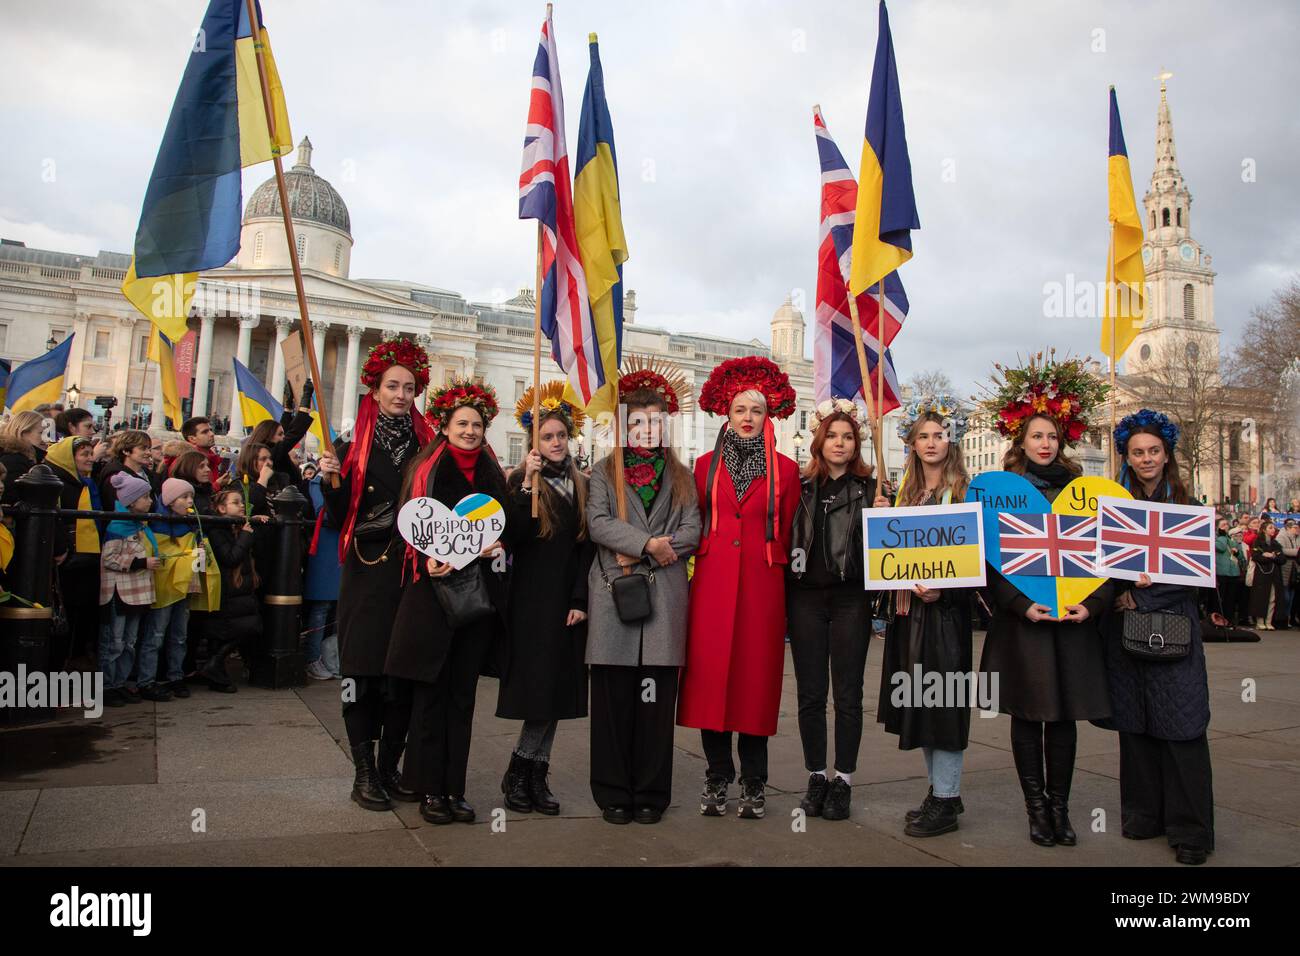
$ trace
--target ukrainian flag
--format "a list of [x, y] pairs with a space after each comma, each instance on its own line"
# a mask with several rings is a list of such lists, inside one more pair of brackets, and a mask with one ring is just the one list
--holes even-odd
[[910, 230], [920, 228], [912, 183], [899, 86], [886, 6], [882, 1], [879, 7], [879, 29], [860, 168], [851, 261], [850, 291], [855, 296], [860, 295], [912, 257]]
[[21, 364], [9, 374], [5, 400], [13, 413], [35, 409], [38, 405], [56, 403], [62, 400], [65, 373], [75, 334], [68, 334], [62, 343], [43, 355]]
[[[241, 221], [241, 169], [290, 151], [292, 137], [283, 95], [268, 37], [257, 5], [257, 30], [252, 29], [246, 0], [211, 0], [183, 75], [146, 192], [135, 241], [133, 259], [122, 286], [123, 295], [174, 342], [184, 336], [198, 272], [226, 265], [238, 252]], [[255, 35], [263, 52], [274, 115], [275, 142], [270, 135], [257, 66]]]
[[[283, 404], [277, 401], [249, 369], [234, 358], [235, 383], [239, 394], [243, 424], [250, 429], [265, 420], [280, 421], [284, 414]], [[318, 410], [312, 412], [313, 423], [309, 432], [317, 437], [323, 449], [325, 444]], [[313, 393], [313, 408], [317, 407], [318, 398]], [[331, 439], [337, 437], [331, 427]]]
[[[1137, 208], [1131, 173], [1115, 91], [1112, 85], [1109, 95], [1109, 150], [1108, 173], [1109, 218], [1112, 227], [1110, 255], [1107, 266], [1107, 294], [1105, 298], [1100, 350], [1116, 363], [1136, 337], [1143, 319], [1145, 272], [1140, 252], [1144, 241], [1142, 220]], [[1114, 315], [1116, 348], [1112, 348], [1111, 335], [1112, 311]]]
[[174, 356], [174, 347], [172, 341], [155, 325], [149, 347], [148, 359], [157, 363], [162, 385], [164, 412], [175, 430], [180, 431], [183, 419], [183, 415], [175, 373]]
[[[577, 148], [574, 193], [574, 209], [578, 249], [586, 277], [600, 362], [605, 380], [585, 408], [590, 416], [617, 408], [617, 379], [620, 362], [623, 319], [622, 263], [629, 258], [622, 224], [618, 174], [611, 119], [607, 105], [596, 33], [589, 36], [590, 69], [582, 106]], [[565, 401], [583, 406], [572, 386], [566, 384]]]
[[7, 388], [11, 370], [11, 363], [6, 359], [0, 359], [0, 411], [3, 411], [6, 403]]

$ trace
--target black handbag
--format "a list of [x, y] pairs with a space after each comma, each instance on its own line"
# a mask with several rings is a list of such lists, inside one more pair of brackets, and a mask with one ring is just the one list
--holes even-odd
[[481, 570], [476, 562], [464, 568], [453, 571], [441, 578], [432, 578], [435, 593], [449, 625], [454, 630], [476, 622], [492, 615], [494, 610]]
[[611, 594], [620, 621], [626, 624], [640, 623], [651, 617], [652, 609], [649, 586], [654, 580], [654, 572], [652, 568], [647, 575], [625, 572], [620, 576], [612, 580], [608, 577], [601, 562], [600, 572], [606, 587]]
[[1126, 652], [1139, 659], [1158, 662], [1170, 662], [1184, 659], [1190, 652], [1192, 636], [1190, 619], [1184, 615], [1162, 612], [1146, 612], [1126, 611], [1123, 616], [1123, 626], [1121, 645]]
[[359, 516], [354, 528], [354, 537], [365, 538], [372, 538], [389, 533], [395, 524], [396, 513], [391, 500], [384, 500], [370, 509], [364, 514]]

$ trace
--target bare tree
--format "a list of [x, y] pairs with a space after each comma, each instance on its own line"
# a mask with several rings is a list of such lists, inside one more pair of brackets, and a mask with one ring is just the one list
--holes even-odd
[[953, 394], [955, 387], [946, 372], [941, 369], [925, 369], [915, 373], [905, 382], [913, 391], [914, 396]]

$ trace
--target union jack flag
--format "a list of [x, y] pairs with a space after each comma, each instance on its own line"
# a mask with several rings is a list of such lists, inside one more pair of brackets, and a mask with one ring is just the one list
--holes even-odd
[[1100, 572], [1110, 576], [1134, 579], [1143, 572], [1154, 581], [1209, 586], [1214, 585], [1214, 514], [1211, 508], [1196, 506], [1181, 506], [1101, 498], [1098, 507], [1099, 523], [1097, 561]]
[[1001, 573], [1053, 577], [1096, 577], [1093, 562], [1096, 549], [1096, 516], [1062, 515], [1051, 513], [1025, 514], [999, 513], [999, 544], [1001, 555]]
[[[813, 116], [822, 174], [821, 217], [814, 341], [815, 400], [819, 403], [830, 398], [852, 398], [871, 407], [875, 396], [874, 380], [879, 351], [877, 285], [871, 287], [856, 298], [871, 381], [868, 396], [864, 395], [848, 303], [848, 282], [858, 186], [817, 109]], [[908, 300], [896, 271], [885, 277], [885, 344], [892, 342], [908, 312]], [[891, 353], [886, 346], [883, 414], [899, 407], [899, 389]]]
[[542, 25], [541, 38], [534, 66], [519, 188], [519, 218], [539, 220], [543, 284], [541, 292], [541, 327], [552, 345], [552, 355], [585, 405], [605, 380], [576, 236], [571, 178], [566, 145], [562, 90], [553, 24], [549, 15]]

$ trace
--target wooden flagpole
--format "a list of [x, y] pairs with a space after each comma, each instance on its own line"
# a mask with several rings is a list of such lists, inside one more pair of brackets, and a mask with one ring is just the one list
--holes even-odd
[[[878, 281], [877, 345], [878, 353], [876, 375], [876, 402], [875, 409], [878, 421], [878, 430], [883, 436], [883, 374], [885, 358], [885, 347], [883, 343], [885, 315], [883, 287], [884, 277]], [[883, 475], [877, 482], [883, 481]]]
[[[277, 141], [274, 108], [261, 38], [261, 29], [254, 0], [245, 0], [250, 22], [268, 130], [273, 150], [272, 158], [299, 310], [303, 346], [314, 385], [319, 388], [322, 382], [311, 329], [302, 274], [296, 250], [296, 243], [281, 158], [274, 148]], [[332, 456], [337, 457], [330, 435], [330, 427], [325, 403], [318, 400], [315, 405], [320, 418], [323, 450]], [[338, 475], [331, 474], [326, 477], [331, 487], [338, 488]]]
[[[543, 241], [543, 227], [540, 218], [537, 222], [537, 251], [535, 289], [535, 319], [533, 351], [533, 364], [534, 378], [532, 417], [532, 448], [540, 453], [539, 442], [541, 351], [541, 341], [542, 335], [541, 318], [543, 278], [542, 269]], [[539, 518], [539, 496], [541, 476], [539, 475], [532, 482], [531, 514], [534, 519]]]
[[[874, 404], [872, 397], [871, 381], [862, 334], [862, 327], [855, 297], [850, 287], [846, 283], [846, 290], [864, 394], [870, 404]], [[877, 463], [877, 488], [886, 479], [882, 439], [882, 417], [877, 415], [876, 406], [871, 409], [873, 426], [873, 443], [875, 447]]]

